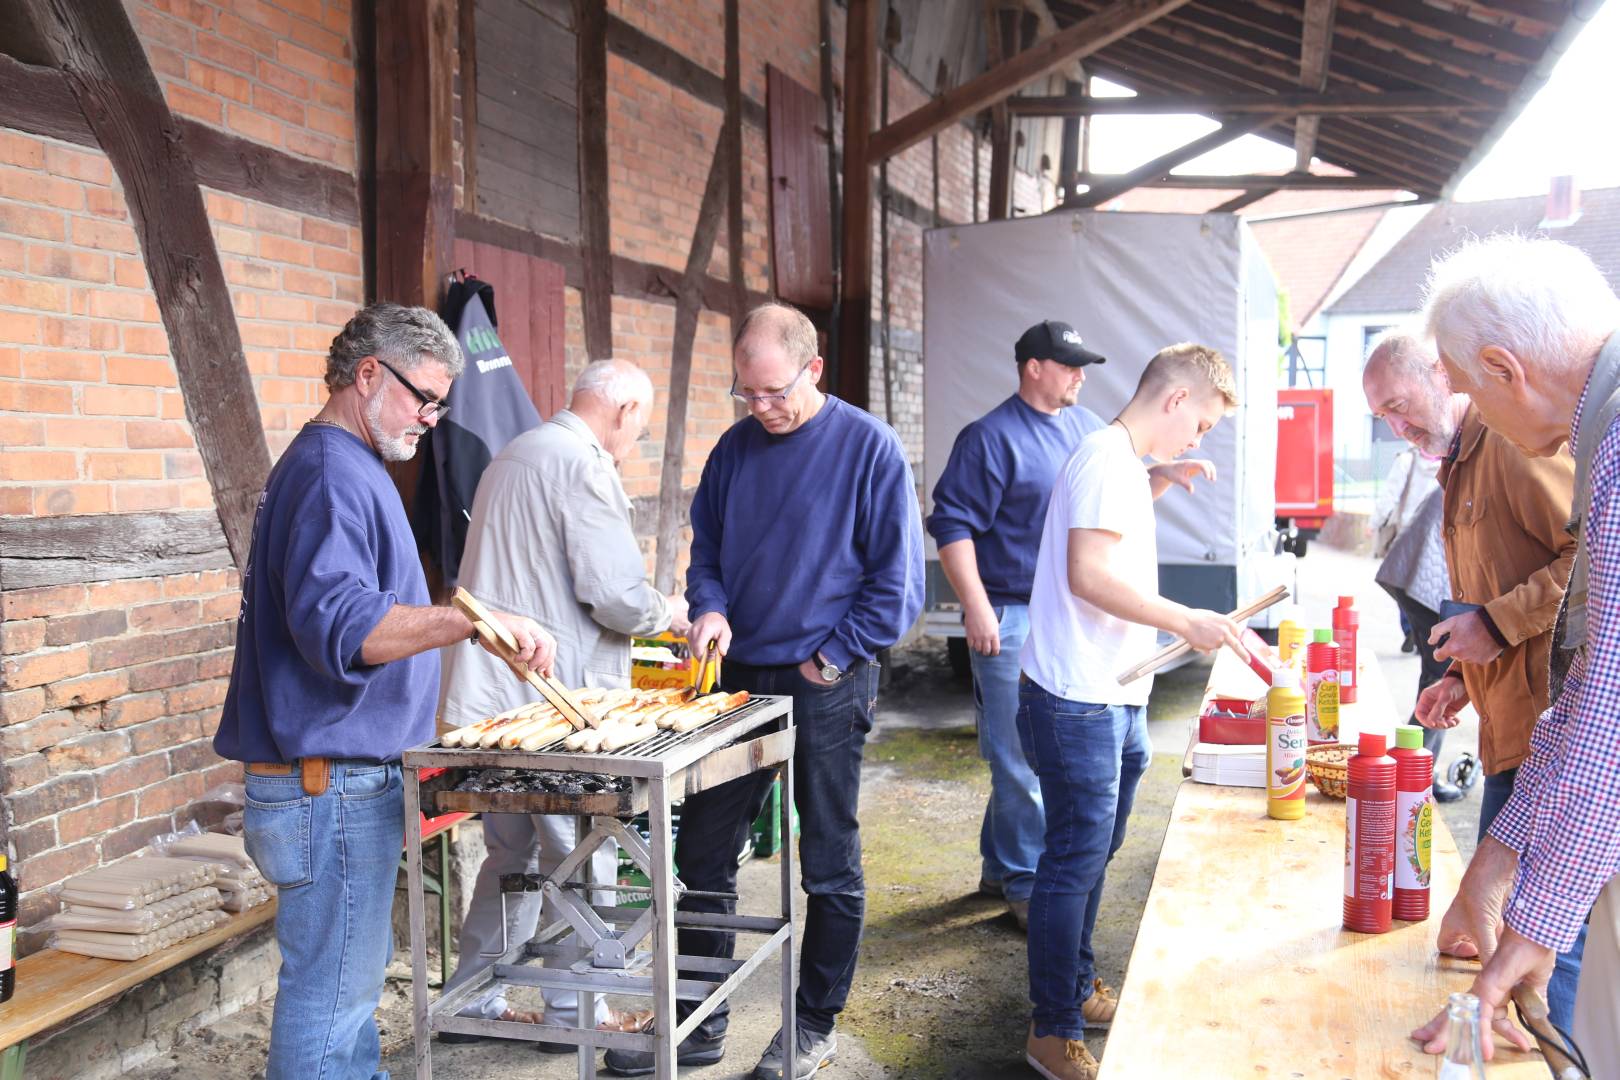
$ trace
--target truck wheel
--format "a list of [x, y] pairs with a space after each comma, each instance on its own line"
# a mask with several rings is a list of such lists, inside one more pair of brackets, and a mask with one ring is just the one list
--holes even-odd
[[951, 637], [946, 639], [947, 650], [951, 671], [957, 681], [966, 683], [971, 681], [971, 667], [968, 647], [965, 637]]

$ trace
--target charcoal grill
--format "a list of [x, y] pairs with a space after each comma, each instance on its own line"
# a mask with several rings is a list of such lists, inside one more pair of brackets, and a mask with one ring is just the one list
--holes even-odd
[[[671, 805], [685, 797], [766, 768], [780, 770], [782, 830], [788, 837], [793, 799], [791, 760], [794, 744], [791, 698], [760, 696], [693, 732], [666, 732], [609, 754], [426, 746], [404, 752], [415, 1059], [417, 1080], [431, 1080], [431, 1036], [443, 1031], [576, 1045], [580, 1078], [595, 1078], [598, 1048], [652, 1051], [658, 1080], [674, 1080], [676, 1046], [771, 955], [780, 953], [782, 1030], [795, 1031], [793, 963], [793, 845], [783, 846], [780, 870], [780, 915], [766, 917], [675, 911], [676, 900], [687, 891], [674, 874]], [[479, 977], [429, 1003], [420, 832], [421, 813], [451, 812], [566, 814], [590, 819], [578, 844], [551, 875], [507, 875], [501, 880], [503, 899], [512, 892], [541, 891], [545, 897], [543, 925], [531, 941], [510, 942]], [[657, 1031], [633, 1033], [495, 1020], [456, 1015], [495, 987], [513, 985], [576, 991], [580, 1018], [588, 1024], [600, 993], [648, 998], [658, 1020]], [[460, 781], [485, 768], [573, 772], [625, 778], [630, 788], [618, 793], [569, 794], [553, 791], [456, 791]], [[586, 880], [591, 853], [608, 840], [616, 840], [651, 882], [635, 892], [651, 895], [646, 908], [627, 906], [627, 889]], [[743, 959], [679, 956], [675, 928], [698, 926], [764, 937]], [[646, 840], [624, 823], [645, 811], [651, 832]], [[696, 1004], [694, 1010], [679, 1026], [672, 1023], [677, 998]], [[720, 981], [678, 978], [680, 968], [712, 975]], [[589, 896], [606, 891], [615, 902], [595, 907]], [[784, 1039], [790, 1076], [795, 1039]], [[429, 780], [420, 780], [418, 769], [444, 768]]]

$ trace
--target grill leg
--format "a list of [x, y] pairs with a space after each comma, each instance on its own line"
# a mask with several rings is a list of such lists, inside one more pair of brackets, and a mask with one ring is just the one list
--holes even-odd
[[651, 904], [653, 911], [654, 985], [653, 1006], [658, 1034], [655, 1053], [655, 1080], [676, 1080], [674, 1031], [677, 1025], [675, 1006], [675, 970], [676, 938], [674, 924], [673, 858], [669, 795], [666, 778], [661, 776], [649, 780], [649, 817], [652, 866]]
[[413, 1035], [417, 1080], [431, 1080], [430, 1046], [431, 1040], [428, 1024], [428, 989], [426, 967], [425, 901], [422, 877], [422, 849], [419, 783], [417, 769], [402, 768], [404, 789], [408, 898], [411, 946]]
[[781, 788], [779, 808], [782, 843], [780, 865], [781, 911], [788, 928], [782, 947], [781, 963], [782, 979], [781, 1001], [784, 1059], [783, 1077], [794, 1077], [796, 1065], [796, 1006], [794, 897], [795, 887], [794, 874], [796, 850], [791, 824], [794, 802], [793, 763], [791, 758], [781, 766]]
[[[595, 1028], [596, 994], [589, 992], [582, 992], [577, 995], [576, 1010], [579, 1026], [586, 1029]], [[595, 1047], [581, 1044], [576, 1053], [579, 1080], [596, 1080], [596, 1052]], [[591, 827], [591, 819], [580, 817], [575, 819], [576, 848], [584, 845]], [[592, 859], [586, 859], [582, 868], [582, 879], [586, 885], [596, 884]], [[592, 902], [593, 895], [587, 890], [581, 894], [587, 909]]]

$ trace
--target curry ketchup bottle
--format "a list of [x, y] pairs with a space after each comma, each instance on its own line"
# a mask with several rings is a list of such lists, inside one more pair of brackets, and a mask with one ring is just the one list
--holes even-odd
[[1346, 929], [1366, 933], [1384, 933], [1391, 928], [1395, 853], [1397, 762], [1387, 754], [1384, 734], [1361, 733], [1357, 754], [1349, 760], [1348, 773], [1343, 924]]
[[1397, 745], [1390, 755], [1396, 762], [1396, 852], [1392, 917], [1405, 921], [1422, 921], [1429, 917], [1432, 834], [1434, 808], [1432, 796], [1433, 754], [1422, 745], [1422, 729], [1403, 724], [1396, 729]]
[[1358, 655], [1359, 613], [1354, 606], [1354, 596], [1341, 596], [1331, 614], [1332, 637], [1340, 648], [1339, 691], [1339, 701], [1344, 704], [1354, 703], [1358, 700], [1359, 680]]

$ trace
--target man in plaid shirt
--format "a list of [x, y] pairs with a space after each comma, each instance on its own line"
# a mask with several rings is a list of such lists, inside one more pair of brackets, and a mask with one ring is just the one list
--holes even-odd
[[[1479, 955], [1485, 965], [1473, 988], [1495, 1033], [1526, 1049], [1528, 1038], [1508, 1021], [1507, 1001], [1518, 987], [1545, 994], [1556, 950], [1568, 950], [1591, 915], [1590, 933], [1576, 1002], [1574, 1035], [1595, 1076], [1620, 1076], [1620, 477], [1620, 300], [1585, 253], [1554, 240], [1498, 236], [1466, 246], [1435, 264], [1430, 276], [1427, 320], [1453, 388], [1470, 396], [1487, 424], [1530, 456], [1553, 456], [1567, 440], [1578, 464], [1572, 520], [1580, 546], [1553, 645], [1553, 705], [1538, 721], [1512, 795], [1481, 844], [1440, 927], [1439, 948], [1457, 955]], [[1444, 1012], [1414, 1034], [1431, 1053], [1444, 1049]]]

